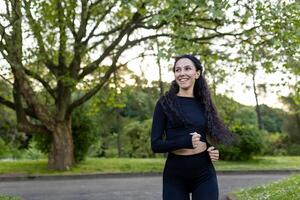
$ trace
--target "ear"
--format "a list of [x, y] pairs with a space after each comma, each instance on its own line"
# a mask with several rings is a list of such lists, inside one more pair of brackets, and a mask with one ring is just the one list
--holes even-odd
[[196, 78], [197, 80], [200, 76], [200, 71], [197, 71], [196, 74]]

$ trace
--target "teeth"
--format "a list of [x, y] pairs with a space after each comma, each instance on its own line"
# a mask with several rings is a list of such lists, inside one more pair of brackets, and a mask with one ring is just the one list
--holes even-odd
[[187, 79], [179, 79], [179, 81], [183, 82], [184, 81], [189, 80]]

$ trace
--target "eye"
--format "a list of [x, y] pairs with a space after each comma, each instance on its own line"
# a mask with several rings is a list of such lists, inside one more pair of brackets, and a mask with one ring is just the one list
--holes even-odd
[[191, 70], [191, 67], [190, 66], [186, 66], [185, 69], [186, 71]]
[[175, 72], [179, 72], [180, 70], [180, 68], [176, 68], [175, 71]]

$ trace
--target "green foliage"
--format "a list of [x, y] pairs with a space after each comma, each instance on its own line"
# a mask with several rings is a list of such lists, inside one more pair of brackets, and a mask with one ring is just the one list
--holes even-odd
[[234, 122], [239, 119], [234, 114], [240, 110], [242, 106], [231, 98], [229, 98], [224, 95], [217, 95], [212, 97], [215, 103], [218, 110], [218, 112], [220, 116], [227, 126], [229, 126], [234, 123]]
[[44, 153], [47, 154], [50, 152], [51, 144], [52, 140], [51, 135], [47, 135], [35, 134], [33, 137], [33, 141], [35, 141], [38, 149]]
[[79, 108], [73, 113], [72, 130], [74, 145], [74, 152], [75, 162], [79, 162], [83, 160], [87, 154], [90, 146], [95, 142], [98, 138], [97, 132], [92, 128], [96, 126], [96, 125], [90, 116], [87, 115], [84, 111], [85, 107], [83, 106]]
[[5, 143], [0, 137], [0, 158], [5, 158], [9, 155], [9, 151], [10, 149], [8, 145], [6, 144]]
[[297, 156], [295, 155], [299, 156], [300, 154], [300, 144], [290, 144], [289, 146], [288, 144], [287, 151], [288, 155]]
[[[31, 141], [29, 147], [29, 148], [22, 150], [18, 150], [21, 151], [20, 158], [25, 159], [35, 160], [44, 158], [46, 157], [44, 153], [38, 149], [35, 141]], [[15, 155], [16, 157], [16, 152]], [[15, 156], [14, 158], [16, 158]]]
[[261, 110], [262, 114], [262, 122], [265, 130], [269, 132], [282, 132], [283, 121], [284, 121], [285, 112], [279, 109], [272, 108], [266, 105], [260, 105]]
[[289, 138], [289, 143], [292, 144], [300, 144], [300, 112], [299, 114], [300, 107], [300, 103], [299, 106], [295, 100], [295, 96], [292, 94], [289, 95], [289, 96], [281, 98], [283, 103], [289, 108], [289, 112], [288, 113], [284, 115], [283, 130], [284, 132], [288, 134]]
[[123, 139], [124, 137], [124, 143], [125, 155], [129, 156], [130, 157], [148, 157], [152, 155], [153, 157], [152, 149], [151, 151], [150, 144], [150, 133], [152, 121], [151, 119], [147, 119], [149, 120], [139, 121], [134, 121], [127, 123], [124, 127], [124, 134]]
[[122, 115], [125, 117], [136, 118], [140, 120], [144, 120], [151, 117], [154, 109], [155, 104], [158, 98], [158, 90], [155, 88], [141, 88], [140, 90], [132, 87], [133, 88], [127, 87], [129, 88], [125, 91], [126, 93], [126, 105], [122, 111]]
[[251, 159], [254, 155], [258, 155], [262, 151], [263, 141], [261, 136], [261, 132], [255, 127], [250, 125], [236, 125], [231, 127], [231, 131], [237, 135], [238, 136], [237, 140], [232, 146], [226, 147], [222, 145], [220, 147], [220, 152], [222, 152], [220, 158], [226, 160], [247, 160]]
[[262, 154], [265, 155], [277, 155], [275, 156], [282, 155], [287, 155], [287, 148], [288, 136], [284, 133], [273, 133], [263, 132], [262, 136], [263, 138], [263, 147]]
[[255, 109], [253, 107], [245, 106], [240, 106], [236, 113], [235, 112], [233, 117], [238, 124], [245, 125], [252, 125], [256, 127], [257, 127], [257, 119]]
[[11, 144], [6, 144], [0, 137], [0, 158], [15, 159], [29, 159], [34, 160], [38, 159], [45, 158], [45, 156], [41, 151], [37, 149], [36, 144], [34, 141], [31, 141], [29, 145], [26, 149], [19, 149], [18, 147], [14, 146]]

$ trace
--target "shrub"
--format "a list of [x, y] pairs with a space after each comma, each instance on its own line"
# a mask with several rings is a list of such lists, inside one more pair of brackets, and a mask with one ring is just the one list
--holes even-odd
[[147, 119], [149, 120], [139, 121], [133, 121], [124, 126], [124, 143], [125, 149], [124, 147], [125, 152], [124, 152], [126, 156], [133, 157], [148, 157], [152, 155], [152, 151], [150, 147], [150, 132], [152, 119]]
[[275, 133], [263, 132], [263, 147], [262, 154], [265, 155], [286, 155], [287, 153], [287, 135], [282, 133]]
[[300, 144], [291, 144], [287, 147], [287, 151], [288, 155], [299, 156], [300, 154]]
[[260, 131], [255, 127], [251, 125], [235, 125], [231, 127], [231, 131], [237, 135], [237, 139], [232, 146], [227, 146], [221, 145], [219, 148], [220, 152], [220, 158], [224, 160], [228, 160], [237, 161], [247, 160], [251, 159], [254, 155], [256, 155], [260, 153], [262, 149], [262, 142], [261, 131]]
[[0, 158], [5, 158], [9, 156], [10, 149], [8, 145], [6, 144], [5, 143], [2, 139], [1, 137], [0, 139]]

